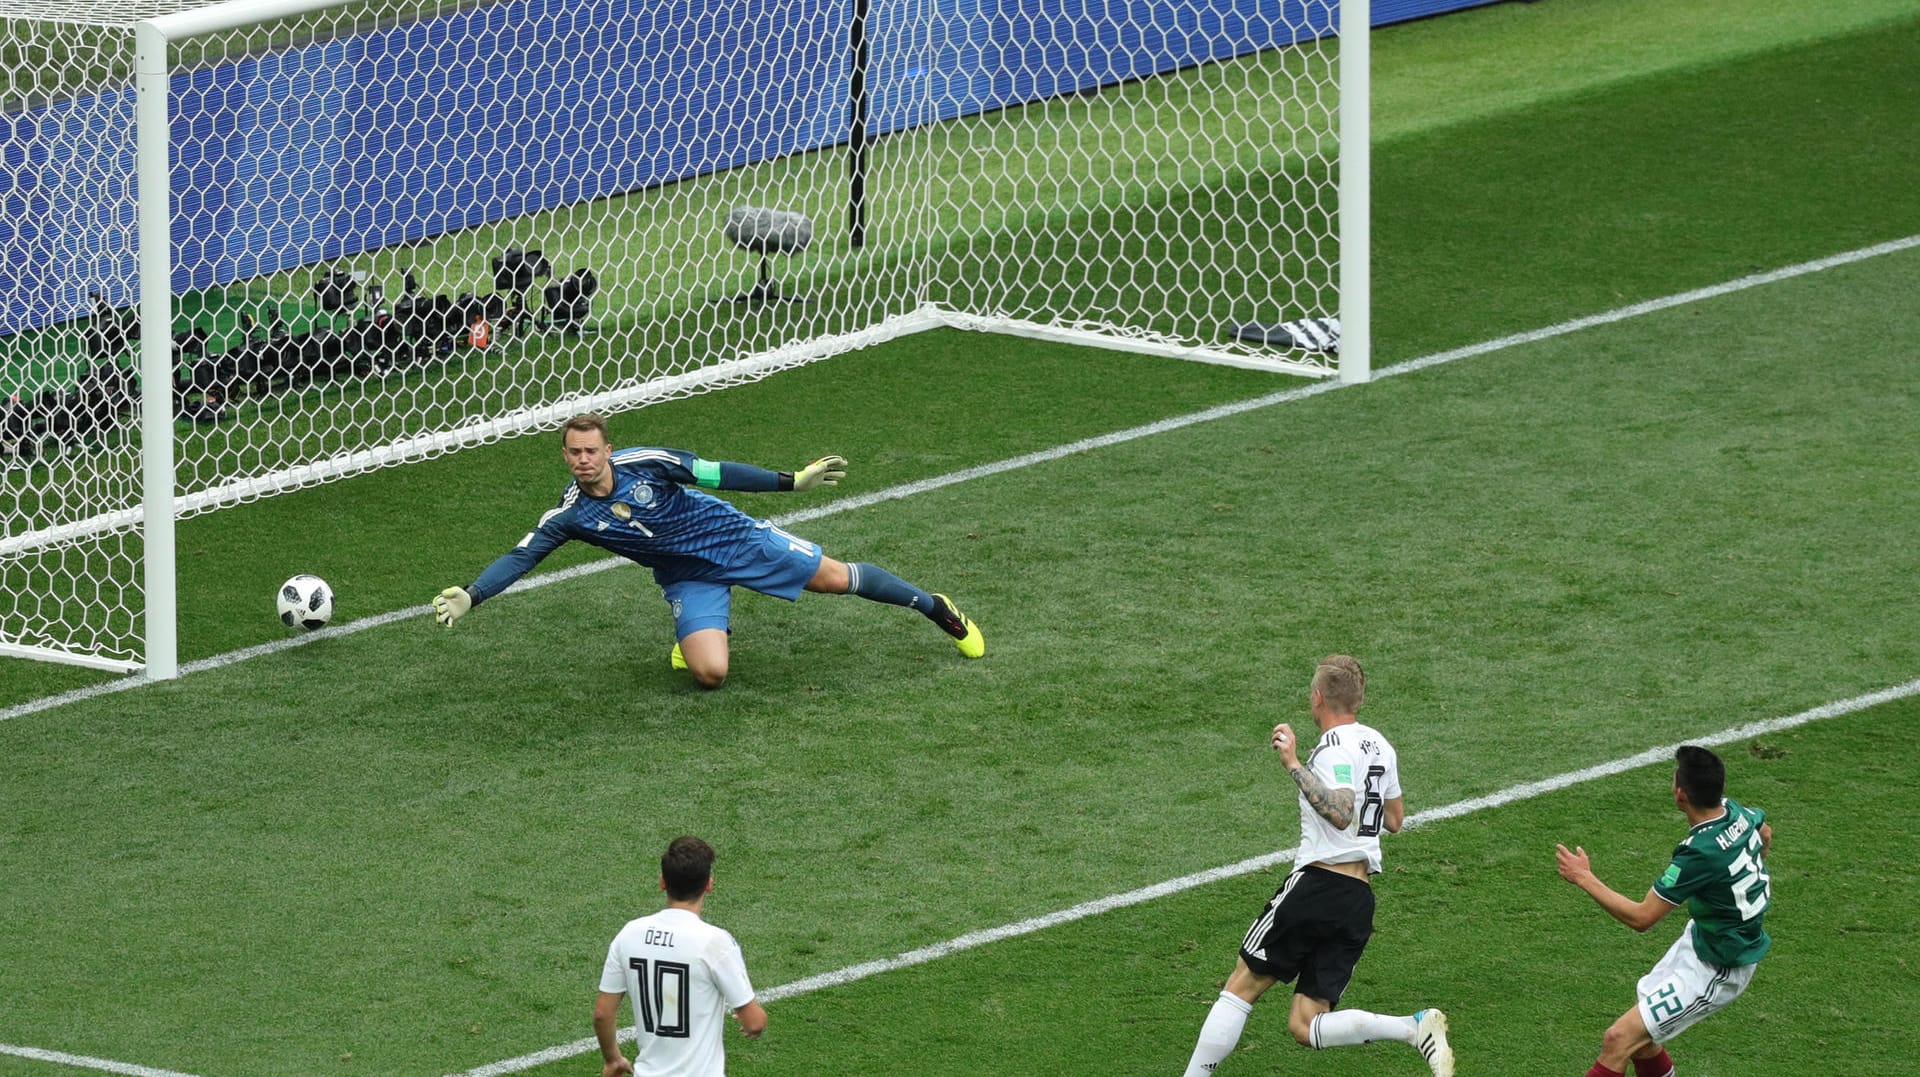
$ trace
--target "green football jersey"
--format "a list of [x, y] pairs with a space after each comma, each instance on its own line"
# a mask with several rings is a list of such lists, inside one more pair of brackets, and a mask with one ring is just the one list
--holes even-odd
[[1771, 886], [1762, 851], [1761, 826], [1765, 812], [1724, 799], [1725, 815], [1697, 824], [1675, 849], [1670, 865], [1652, 887], [1657, 896], [1675, 905], [1686, 904], [1695, 926], [1694, 949], [1703, 962], [1730, 968], [1756, 963], [1768, 950], [1771, 941], [1763, 926], [1764, 913], [1770, 902]]

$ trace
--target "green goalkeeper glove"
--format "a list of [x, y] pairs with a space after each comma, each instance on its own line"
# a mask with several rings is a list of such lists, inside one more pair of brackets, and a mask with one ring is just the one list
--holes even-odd
[[462, 586], [453, 586], [447, 588], [433, 598], [432, 605], [435, 612], [435, 620], [441, 625], [450, 627], [471, 609], [473, 602], [471, 594]]
[[830, 455], [815, 460], [794, 475], [793, 486], [794, 491], [809, 491], [823, 485], [829, 486], [836, 485], [840, 479], [845, 478], [847, 462], [839, 455]]

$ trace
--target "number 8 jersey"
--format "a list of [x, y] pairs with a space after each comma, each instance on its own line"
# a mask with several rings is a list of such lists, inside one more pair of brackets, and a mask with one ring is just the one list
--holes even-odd
[[1354, 790], [1354, 816], [1345, 830], [1334, 828], [1312, 810], [1303, 793], [1300, 797], [1301, 841], [1295, 865], [1365, 861], [1369, 875], [1382, 871], [1382, 856], [1379, 838], [1383, 825], [1385, 801], [1402, 797], [1395, 750], [1382, 734], [1368, 725], [1356, 722], [1339, 725], [1325, 732], [1304, 764], [1331, 790], [1346, 789]]
[[1760, 829], [1765, 812], [1723, 798], [1724, 815], [1692, 826], [1686, 839], [1675, 848], [1670, 865], [1652, 887], [1657, 896], [1674, 905], [1686, 904], [1695, 926], [1693, 947], [1702, 961], [1724, 968], [1755, 964], [1770, 948], [1770, 938], [1763, 927], [1764, 911], [1770, 901], [1770, 881], [1763, 855]]

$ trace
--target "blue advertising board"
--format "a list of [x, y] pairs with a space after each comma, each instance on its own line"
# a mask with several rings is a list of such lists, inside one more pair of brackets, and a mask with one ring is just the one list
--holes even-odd
[[[172, 84], [175, 292], [224, 284], [844, 142], [847, 136], [851, 0], [512, 0], [179, 74]], [[1296, 43], [1332, 33], [1338, 6], [1316, 0], [946, 0], [934, 21], [908, 0], [872, 0], [869, 134], [884, 133]], [[116, 307], [134, 303], [132, 93], [128, 90], [0, 117], [0, 334], [68, 320], [101, 288]], [[1415, 17], [1489, 0], [1380, 0], [1374, 22]], [[930, 41], [929, 25], [962, 33]]]

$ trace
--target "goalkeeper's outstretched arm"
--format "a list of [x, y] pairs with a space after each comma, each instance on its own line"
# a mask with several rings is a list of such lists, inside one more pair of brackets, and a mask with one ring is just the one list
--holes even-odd
[[685, 469], [696, 485], [713, 489], [744, 492], [810, 491], [819, 487], [836, 485], [846, 474], [846, 460], [838, 455], [829, 455], [817, 459], [796, 472], [774, 471], [753, 465], [729, 461], [709, 461], [693, 457]]
[[567, 541], [565, 536], [554, 533], [544, 524], [531, 532], [513, 549], [496, 560], [471, 584], [464, 587], [456, 585], [445, 588], [432, 601], [436, 622], [449, 628], [478, 604], [506, 589], [535, 567], [542, 559]]

